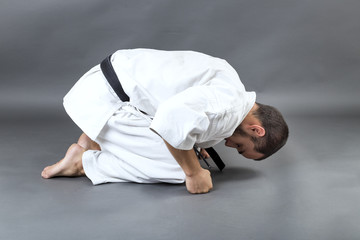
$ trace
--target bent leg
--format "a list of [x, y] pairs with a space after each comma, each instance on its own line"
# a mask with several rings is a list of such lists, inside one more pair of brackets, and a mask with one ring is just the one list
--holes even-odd
[[91, 180], [94, 185], [109, 182], [127, 182], [150, 183], [162, 182], [173, 183], [183, 183], [186, 178], [181, 168], [168, 150], [161, 138], [149, 129], [149, 121], [140, 113], [129, 106], [125, 106], [114, 114], [108, 121], [96, 140], [100, 144], [102, 151], [88, 150], [83, 156], [83, 165], [86, 176]]

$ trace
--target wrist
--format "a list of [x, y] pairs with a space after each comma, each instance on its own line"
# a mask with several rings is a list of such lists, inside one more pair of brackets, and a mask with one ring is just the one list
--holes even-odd
[[188, 171], [184, 171], [187, 178], [188, 177], [193, 177], [199, 174], [203, 169], [200, 165], [198, 166], [197, 166], [187, 170]]

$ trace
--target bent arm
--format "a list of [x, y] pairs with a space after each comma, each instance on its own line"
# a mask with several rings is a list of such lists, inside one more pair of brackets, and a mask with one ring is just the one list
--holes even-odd
[[211, 176], [209, 171], [202, 168], [195, 153], [194, 149], [188, 150], [183, 150], [177, 149], [172, 146], [164, 140], [165, 143], [170, 152], [183, 170], [186, 176], [186, 184], [187, 190], [191, 193], [207, 193], [213, 188]]

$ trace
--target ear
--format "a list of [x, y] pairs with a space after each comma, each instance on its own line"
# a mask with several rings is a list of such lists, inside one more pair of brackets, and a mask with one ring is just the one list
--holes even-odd
[[259, 137], [263, 137], [265, 134], [265, 130], [262, 126], [258, 125], [251, 125], [250, 128], [251, 129], [253, 134], [255, 134], [255, 136]]

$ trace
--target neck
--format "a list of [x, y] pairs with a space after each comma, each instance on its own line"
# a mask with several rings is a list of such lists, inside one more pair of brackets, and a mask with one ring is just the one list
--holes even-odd
[[259, 120], [255, 117], [253, 113], [258, 109], [258, 105], [255, 103], [252, 108], [251, 108], [249, 112], [244, 119], [241, 124], [242, 125], [250, 124], [259, 123]]

